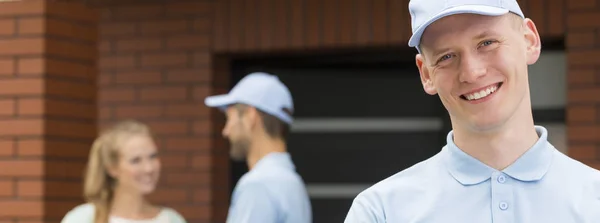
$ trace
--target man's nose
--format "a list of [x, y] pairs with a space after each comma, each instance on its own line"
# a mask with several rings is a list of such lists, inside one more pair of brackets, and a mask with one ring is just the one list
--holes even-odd
[[468, 55], [461, 57], [460, 65], [461, 67], [460, 77], [460, 81], [466, 83], [471, 83], [475, 82], [480, 78], [486, 74], [487, 72], [485, 65], [480, 59], [474, 56]]

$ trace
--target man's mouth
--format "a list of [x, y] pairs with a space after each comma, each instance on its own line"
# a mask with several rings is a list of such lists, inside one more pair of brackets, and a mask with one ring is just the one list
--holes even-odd
[[486, 98], [487, 97], [493, 94], [502, 86], [503, 82], [499, 82], [499, 83], [487, 87], [487, 88], [477, 91], [466, 94], [461, 95], [460, 98], [461, 98], [468, 101], [473, 101]]

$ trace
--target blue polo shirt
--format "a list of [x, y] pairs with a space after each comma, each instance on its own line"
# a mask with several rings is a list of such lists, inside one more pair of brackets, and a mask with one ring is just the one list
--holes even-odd
[[231, 203], [227, 219], [227, 223], [312, 223], [312, 213], [311, 206], [308, 194], [302, 178], [296, 173], [294, 165], [289, 154], [275, 152], [267, 155], [258, 161], [252, 169], [241, 177], [233, 192]]
[[498, 223], [600, 223], [600, 171], [587, 166], [565, 155], [554, 148], [547, 140], [547, 130], [540, 126], [534, 126], [540, 138], [535, 145], [531, 148], [514, 163], [502, 171], [498, 171], [484, 164], [460, 150], [453, 142], [452, 131], [447, 136], [447, 145], [436, 155], [381, 181], [360, 193], [354, 200], [345, 220], [346, 223], [414, 223], [420, 222]]

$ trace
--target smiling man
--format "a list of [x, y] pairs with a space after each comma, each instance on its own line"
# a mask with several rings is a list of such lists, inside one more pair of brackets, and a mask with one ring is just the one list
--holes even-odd
[[411, 0], [409, 5], [412, 21], [413, 35], [409, 41], [409, 46], [417, 48], [416, 62], [425, 92], [431, 95], [438, 95], [451, 118], [452, 130], [447, 136], [447, 145], [436, 155], [377, 183], [359, 194], [354, 200], [345, 221], [347, 223], [376, 223], [457, 222], [489, 223], [536, 222], [600, 222], [600, 172], [577, 161], [559, 152], [547, 141], [548, 133], [544, 127], [535, 125], [533, 120], [528, 79], [528, 66], [535, 63], [540, 56], [541, 46], [540, 37], [533, 21], [525, 17], [516, 0]]

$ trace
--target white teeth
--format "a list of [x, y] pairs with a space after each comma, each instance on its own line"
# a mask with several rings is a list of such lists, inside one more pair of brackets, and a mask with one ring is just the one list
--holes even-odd
[[465, 95], [463, 96], [469, 100], [474, 100], [483, 98], [489, 95], [497, 90], [497, 85], [495, 85], [483, 90], [481, 90], [481, 91]]

